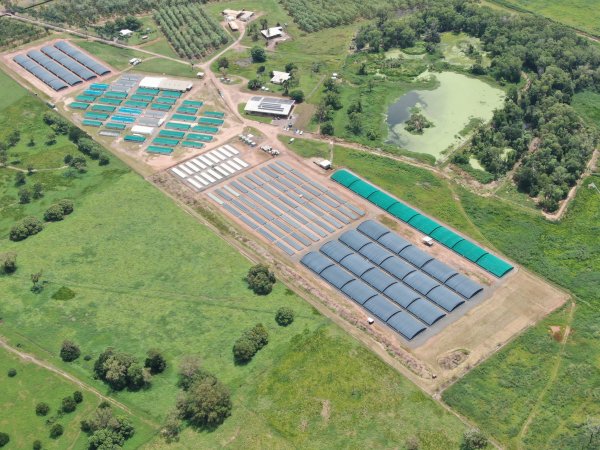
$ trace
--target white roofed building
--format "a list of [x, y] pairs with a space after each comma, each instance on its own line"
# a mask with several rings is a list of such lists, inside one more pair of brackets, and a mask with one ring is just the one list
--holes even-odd
[[272, 27], [265, 30], [262, 30], [261, 33], [267, 40], [276, 38], [284, 36], [283, 35], [283, 28], [281, 27]]
[[189, 81], [172, 79], [161, 77], [144, 77], [140, 82], [139, 86], [143, 88], [158, 89], [166, 90], [183, 92], [188, 91], [193, 87], [193, 83]]
[[133, 35], [133, 31], [128, 29], [123, 29], [119, 31], [120, 38], [121, 37], [129, 37]]
[[244, 107], [245, 112], [255, 114], [261, 114], [271, 116], [285, 117], [289, 116], [296, 101], [290, 99], [275, 97], [253, 96], [246, 104], [245, 109]]
[[290, 74], [286, 72], [277, 71], [273, 71], [273, 76], [270, 81], [275, 84], [281, 84], [286, 81], [290, 79]]

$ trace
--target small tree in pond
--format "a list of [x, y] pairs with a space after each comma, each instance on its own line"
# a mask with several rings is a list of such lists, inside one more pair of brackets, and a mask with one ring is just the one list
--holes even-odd
[[287, 326], [291, 324], [294, 320], [294, 311], [290, 308], [286, 307], [282, 307], [277, 310], [275, 317], [276, 322], [281, 326]]
[[249, 269], [246, 279], [249, 287], [258, 295], [266, 295], [270, 293], [276, 280], [274, 273], [270, 270], [268, 266], [263, 264], [257, 264]]
[[73, 342], [69, 340], [65, 340], [61, 346], [60, 355], [61, 359], [66, 362], [71, 362], [75, 360], [80, 356], [81, 352], [79, 346]]
[[50, 407], [47, 403], [43, 402], [41, 402], [36, 405], [35, 412], [36, 410], [36, 415], [41, 416], [45, 416], [49, 413], [50, 409]]

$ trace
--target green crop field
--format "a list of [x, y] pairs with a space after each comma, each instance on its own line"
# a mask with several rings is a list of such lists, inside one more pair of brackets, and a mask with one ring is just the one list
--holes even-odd
[[[18, 271], [12, 275], [0, 277], [2, 334], [10, 343], [51, 362], [105, 393], [108, 387], [92, 377], [93, 359], [109, 345], [143, 358], [148, 348], [157, 347], [165, 353], [169, 366], [165, 373], [155, 376], [149, 389], [137, 392], [123, 391], [110, 394], [130, 407], [138, 418], [160, 423], [175, 403], [179, 391], [176, 385], [178, 363], [185, 355], [195, 355], [230, 388], [234, 405], [232, 415], [220, 428], [210, 433], [185, 430], [180, 445], [184, 448], [212, 448], [235, 440], [238, 447], [297, 447], [313, 441], [315, 448], [343, 447], [349, 445], [388, 447], [416, 437], [424, 448], [456, 447], [465, 425], [321, 315], [279, 282], [270, 296], [262, 297], [250, 293], [243, 279], [250, 263], [161, 193], [114, 158], [108, 166], [99, 167], [95, 161], [88, 161], [88, 173], [66, 179], [62, 169], [29, 175], [26, 186], [39, 180], [46, 184], [46, 196], [27, 205], [12, 205], [0, 222], [0, 244], [3, 250], [18, 253]], [[56, 149], [39, 144], [27, 147], [28, 133], [33, 133], [35, 141], [49, 130], [40, 120], [46, 106], [27, 96], [0, 113], [11, 117], [10, 125], [22, 131], [22, 141], [12, 151], [15, 158], [52, 169], [62, 154], [78, 152], [70, 142], [57, 142]], [[76, 210], [62, 221], [48, 224], [42, 232], [19, 243], [7, 240], [9, 226], [24, 215], [41, 216], [44, 209], [57, 198], [73, 198]], [[242, 331], [259, 322], [265, 323], [270, 333], [270, 343], [248, 365], [235, 366], [230, 348]], [[79, 343], [90, 361], [80, 360], [67, 364], [58, 359], [59, 346], [65, 337]], [[276, 309], [285, 304], [296, 311], [296, 321], [287, 328], [278, 327], [273, 320]], [[3, 195], [13, 204], [16, 200], [13, 170], [1, 169]], [[45, 289], [37, 295], [31, 292], [30, 274], [42, 270]], [[70, 289], [75, 296], [67, 300], [52, 298], [63, 287]], [[150, 447], [165, 447], [162, 438], [156, 437]], [[357, 411], [368, 420], [357, 421]]]
[[558, 0], [491, 0], [494, 2], [507, 7], [542, 15], [553, 20], [595, 35], [600, 35], [600, 11], [597, 0], [572, 0], [568, 1]]
[[[5, 447], [7, 450], [31, 448], [34, 440], [41, 440], [44, 449], [86, 448], [87, 435], [81, 432], [79, 423], [90, 415], [100, 403], [99, 397], [33, 363], [25, 363], [20, 358], [0, 348], [0, 428], [0, 432], [8, 432], [11, 442]], [[132, 439], [127, 442], [126, 448], [136, 448], [151, 437], [152, 430], [134, 417], [130, 416], [136, 426], [136, 433]], [[58, 414], [62, 399], [72, 395], [75, 390], [82, 390], [84, 400], [73, 413]], [[49, 437], [50, 424], [46, 424], [48, 419], [63, 425], [65, 433], [56, 440]], [[50, 412], [46, 417], [37, 416], [35, 410], [36, 404], [44, 402], [50, 406]], [[8, 369], [16, 369], [17, 375], [11, 378], [7, 376]], [[120, 409], [115, 409], [116, 414], [123, 416], [128, 415]]]
[[[600, 187], [600, 176], [591, 176], [585, 180], [566, 216], [558, 223], [547, 222], [534, 210], [515, 207], [502, 200], [479, 197], [424, 170], [379, 157], [336, 146], [334, 150], [334, 162], [337, 167], [345, 166], [426, 212], [452, 225], [569, 290], [576, 296], [577, 305], [571, 319], [568, 306], [551, 315], [467, 375], [444, 393], [444, 400], [459, 412], [473, 420], [484, 430], [511, 448], [585, 448], [591, 437], [590, 426], [600, 415], [598, 398], [600, 348], [597, 339], [600, 334], [600, 298], [597, 288], [600, 282], [600, 243], [597, 238], [600, 215], [600, 192], [590, 187], [590, 182]], [[549, 326], [572, 327], [567, 343], [564, 347], [551, 336]]]

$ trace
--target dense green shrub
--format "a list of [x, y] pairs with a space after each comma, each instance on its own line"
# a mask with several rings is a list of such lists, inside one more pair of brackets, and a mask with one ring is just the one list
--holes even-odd
[[150, 370], [142, 366], [135, 357], [126, 353], [117, 353], [114, 349], [109, 347], [100, 355], [94, 364], [94, 373], [96, 377], [104, 381], [114, 390], [121, 390], [127, 387], [132, 390], [137, 390], [149, 385], [151, 378]]
[[147, 354], [147, 357], [143, 366], [149, 369], [151, 374], [155, 374], [163, 372], [166, 369], [167, 365], [166, 361], [162, 354], [156, 349], [150, 349]]
[[218, 380], [213, 376], [207, 376], [200, 380], [193, 383], [183, 396], [178, 400], [177, 407], [181, 414], [190, 424], [200, 427], [212, 427], [220, 424], [231, 414], [232, 406], [229, 390]]
[[3, 432], [0, 432], [0, 447], [4, 447], [6, 445], [10, 442], [10, 438], [8, 434]]
[[37, 404], [35, 409], [36, 415], [41, 416], [45, 416], [49, 413], [50, 409], [50, 407], [47, 403], [43, 402], [41, 402]]
[[49, 435], [52, 439], [56, 439], [61, 436], [64, 432], [64, 428], [61, 424], [57, 423], [54, 423], [50, 429], [50, 431]]
[[75, 343], [69, 340], [65, 340], [62, 344], [60, 352], [60, 356], [63, 361], [67, 362], [71, 362], [75, 360], [80, 356], [81, 352], [79, 346]]
[[0, 273], [9, 274], [14, 273], [17, 268], [17, 253], [13, 252], [0, 253]]
[[83, 395], [81, 391], [75, 391], [73, 394], [73, 400], [78, 404], [83, 402]]
[[65, 397], [62, 399], [61, 406], [61, 410], [65, 413], [70, 413], [76, 410], [77, 404], [73, 398], [74, 397], [68, 396], [70, 397]]
[[290, 308], [286, 307], [282, 307], [277, 310], [275, 317], [276, 322], [281, 326], [287, 326], [291, 324], [294, 320], [294, 311]]
[[52, 205], [45, 211], [44, 216], [44, 220], [49, 221], [60, 221], [64, 219], [63, 209], [57, 204], [54, 205]]
[[269, 267], [263, 264], [257, 264], [249, 269], [246, 279], [249, 287], [258, 295], [266, 295], [270, 293], [276, 280], [274, 273], [270, 271]]
[[235, 342], [232, 350], [233, 352], [234, 358], [237, 363], [245, 363], [251, 360], [254, 355], [268, 343], [268, 332], [262, 324], [258, 324], [251, 329], [245, 331], [239, 339]]
[[20, 241], [25, 239], [30, 236], [38, 233], [43, 230], [43, 225], [41, 221], [34, 217], [26, 217], [18, 223], [11, 228], [9, 236], [10, 240], [15, 241]]
[[17, 374], [17, 373], [16, 369], [12, 368], [10, 368], [7, 373], [8, 377], [12, 378], [16, 376]]

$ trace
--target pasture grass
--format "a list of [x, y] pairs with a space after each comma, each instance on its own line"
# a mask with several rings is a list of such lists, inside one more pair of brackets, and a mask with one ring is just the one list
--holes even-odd
[[321, 141], [315, 141], [307, 139], [298, 139], [297, 137], [293, 143], [289, 143], [290, 137], [286, 135], [278, 135], [279, 141], [287, 147], [287, 148], [303, 158], [309, 158], [318, 157], [328, 159], [330, 156], [329, 144]]
[[[24, 89], [15, 81], [8, 75], [4, 72], [0, 70], [0, 111], [6, 108], [28, 94], [26, 90]], [[5, 129], [3, 126], [0, 130], [1, 134]]]
[[133, 58], [139, 58], [143, 60], [149, 56], [147, 54], [130, 49], [117, 47], [97, 41], [91, 41], [80, 39], [73, 39], [74, 43], [82, 48], [101, 61], [104, 61], [116, 69], [123, 70], [129, 67], [129, 60]]
[[544, 16], [555, 21], [586, 32], [600, 37], [600, 11], [596, 0], [571, 0], [567, 2], [560, 0], [491, 0], [495, 3], [524, 12], [530, 12]]
[[[10, 441], [5, 450], [32, 448], [33, 441], [40, 440], [44, 449], [87, 448], [87, 434], [80, 432], [80, 421], [84, 420], [94, 411], [101, 401], [98, 396], [35, 364], [26, 362], [4, 349], [0, 349], [0, 419], [0, 430], [9, 434]], [[131, 415], [136, 431], [134, 437], [126, 443], [124, 448], [129, 449], [137, 448], [151, 438], [154, 430]], [[62, 399], [73, 394], [77, 389], [83, 393], [83, 402], [78, 405], [76, 411], [67, 414], [59, 413]], [[49, 419], [63, 425], [65, 432], [60, 438], [53, 439], [48, 436], [51, 425], [46, 423]], [[47, 403], [51, 409], [46, 417], [37, 416], [35, 410], [36, 405], [41, 402]], [[7, 371], [12, 368], [16, 369], [17, 375], [11, 378], [7, 376]], [[124, 411], [113, 407], [116, 415], [127, 415]]]
[[135, 71], [140, 71], [144, 72], [183, 77], [194, 78], [196, 77], [197, 71], [191, 64], [180, 63], [162, 58], [152, 57], [145, 60], [134, 68]]
[[583, 91], [575, 94], [573, 98], [572, 105], [576, 111], [586, 122], [589, 125], [600, 129], [600, 94], [592, 91]]

